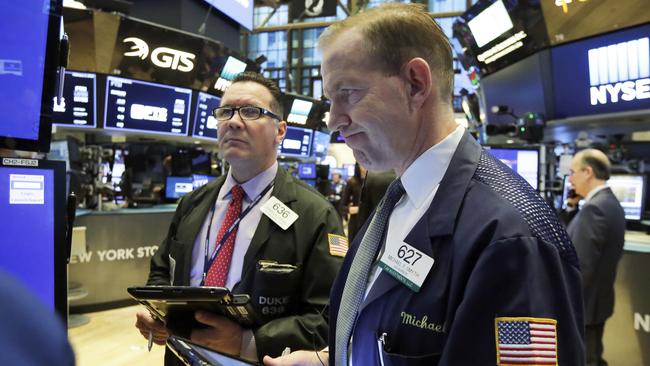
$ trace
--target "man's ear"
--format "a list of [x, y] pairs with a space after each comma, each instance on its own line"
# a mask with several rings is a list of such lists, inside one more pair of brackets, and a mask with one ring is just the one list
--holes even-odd
[[404, 79], [407, 83], [407, 94], [411, 102], [412, 106], [420, 106], [431, 94], [436, 92], [432, 86], [433, 81], [430, 69], [428, 63], [423, 59], [418, 57], [412, 59], [406, 63], [402, 71]]
[[285, 137], [286, 136], [287, 124], [285, 121], [280, 121], [278, 124], [278, 133], [277, 133], [275, 141], [276, 145], [277, 145], [281, 144]]

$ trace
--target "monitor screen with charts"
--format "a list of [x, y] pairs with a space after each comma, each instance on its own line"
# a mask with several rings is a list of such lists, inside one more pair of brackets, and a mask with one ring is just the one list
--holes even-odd
[[194, 189], [193, 181], [192, 177], [183, 177], [168, 176], [166, 179], [166, 186], [165, 195], [167, 199], [176, 199], [180, 198]]
[[310, 156], [311, 148], [311, 143], [314, 131], [310, 129], [290, 126], [287, 126], [286, 136], [280, 145], [278, 146], [279, 150], [279, 155], [287, 156], [302, 157], [306, 158]]
[[610, 188], [619, 201], [625, 212], [625, 216], [626, 220], [638, 221], [643, 217], [646, 189], [646, 175], [620, 174], [610, 175], [610, 179], [606, 183]]
[[197, 98], [192, 136], [199, 138], [217, 140], [217, 131], [218, 123], [212, 114], [213, 110], [220, 106], [220, 98], [203, 92], [199, 92]]
[[534, 189], [538, 189], [539, 173], [539, 148], [515, 148], [491, 147], [488, 152], [508, 166], [528, 182]]
[[106, 81], [105, 112], [105, 129], [185, 136], [188, 134], [189, 116], [191, 97], [191, 90], [177, 87], [123, 78], [108, 76]]
[[84, 73], [80, 72], [66, 71], [63, 98], [59, 101], [54, 103], [52, 117], [54, 124], [63, 126], [80, 127], [87, 127], [94, 128], [96, 125], [96, 74], [92, 73]]
[[2, 233], [0, 267], [18, 279], [49, 307], [58, 313], [65, 319], [67, 310], [67, 291], [65, 226], [66, 172], [65, 162], [14, 158], [2, 158], [0, 164], [0, 229]]

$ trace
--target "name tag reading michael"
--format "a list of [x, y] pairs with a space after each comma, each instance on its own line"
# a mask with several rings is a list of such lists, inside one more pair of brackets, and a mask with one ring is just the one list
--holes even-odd
[[422, 284], [426, 278], [434, 263], [434, 259], [409, 244], [403, 242], [401, 243], [394, 243], [391, 245], [387, 243], [384, 253], [380, 260], [379, 265], [381, 268], [415, 292], [419, 292]]
[[261, 211], [270, 219], [284, 230], [285, 230], [289, 227], [298, 219], [299, 215], [294, 212], [287, 206], [275, 197], [271, 196], [265, 204], [260, 207]]

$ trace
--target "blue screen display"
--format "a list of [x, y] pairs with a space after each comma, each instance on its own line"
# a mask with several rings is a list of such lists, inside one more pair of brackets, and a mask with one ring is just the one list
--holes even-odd
[[54, 221], [54, 171], [47, 169], [34, 169], [7, 167], [0, 167], [0, 216], [0, 228], [3, 238], [1, 244], [3, 253], [0, 257], [0, 267], [13, 275], [20, 280], [38, 296], [47, 305], [54, 309], [55, 284]]
[[298, 177], [301, 179], [316, 179], [316, 164], [312, 163], [301, 163], [298, 167]]
[[287, 129], [286, 135], [283, 141], [279, 146], [279, 155], [302, 157], [310, 157], [311, 144], [314, 131], [310, 129], [288, 126]]
[[198, 94], [195, 114], [193, 131], [192, 136], [200, 138], [212, 139], [217, 140], [217, 120], [213, 117], [212, 112], [215, 108], [219, 107], [220, 102], [220, 98], [200, 91]]
[[59, 103], [54, 102], [52, 118], [54, 124], [82, 127], [96, 127], [96, 75], [92, 73], [86, 73], [66, 71], [64, 88], [62, 101]]
[[105, 112], [105, 128], [108, 129], [147, 132], [183, 136], [188, 135], [189, 113], [191, 98], [191, 90], [183, 88], [109, 76], [107, 80]]
[[318, 131], [314, 131], [313, 140], [312, 155], [317, 158], [324, 159], [327, 155], [331, 136], [327, 133]]
[[195, 189], [199, 188], [204, 185], [215, 179], [216, 179], [216, 177], [205, 175], [193, 174], [192, 176], [192, 180], [193, 188]]
[[177, 199], [192, 191], [194, 189], [192, 177], [182, 177], [168, 176], [166, 179], [166, 193], [165, 195], [167, 199]]
[[50, 1], [2, 1], [0, 5], [0, 13], [2, 17], [0, 24], [0, 42], [2, 51], [0, 53], [0, 109], [3, 121], [0, 125], [0, 136], [38, 141], [41, 110], [48, 25]]
[[650, 108], [650, 24], [641, 26], [555, 47], [551, 51], [552, 58], [555, 105], [555, 118], [560, 118], [646, 109]]
[[525, 149], [513, 149], [490, 148], [489, 151], [492, 155], [508, 166], [523, 178], [536, 190], [538, 186], [539, 150]]
[[249, 30], [253, 30], [253, 0], [204, 0], [207, 2], [242, 26]]

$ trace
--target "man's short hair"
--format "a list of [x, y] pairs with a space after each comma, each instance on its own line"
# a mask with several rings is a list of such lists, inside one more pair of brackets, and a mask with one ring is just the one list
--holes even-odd
[[420, 57], [426, 60], [439, 87], [442, 101], [450, 103], [452, 98], [454, 77], [452, 48], [447, 37], [441, 28], [430, 16], [422, 4], [399, 4], [385, 4], [350, 17], [332, 25], [323, 32], [319, 39], [319, 49], [325, 47], [345, 31], [354, 28], [358, 28], [364, 37], [366, 42], [364, 42], [368, 56], [379, 62], [381, 70], [392, 76], [400, 73], [403, 65], [412, 58]]
[[611, 166], [609, 160], [605, 154], [601, 151], [596, 149], [587, 149], [579, 152], [581, 164], [584, 166], [588, 166], [591, 167], [595, 177], [600, 180], [607, 180], [610, 178], [611, 170]]
[[261, 85], [265, 87], [271, 94], [273, 98], [270, 105], [271, 111], [276, 114], [282, 118], [283, 114], [283, 107], [281, 102], [281, 98], [282, 94], [279, 88], [275, 82], [271, 80], [256, 72], [248, 71], [239, 74], [233, 79], [232, 83], [243, 82], [253, 82]]

